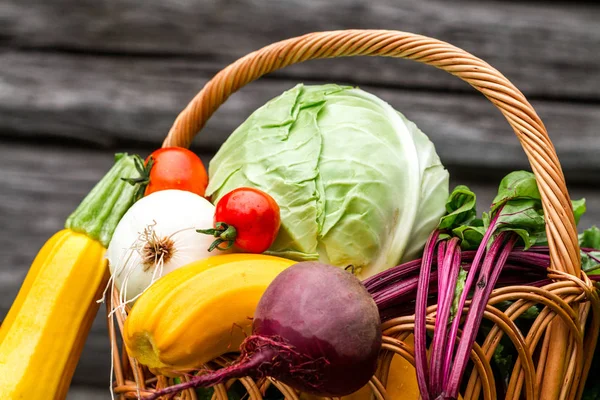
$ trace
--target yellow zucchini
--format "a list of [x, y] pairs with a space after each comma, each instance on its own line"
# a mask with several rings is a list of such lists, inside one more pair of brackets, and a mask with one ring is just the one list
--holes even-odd
[[126, 183], [120, 177], [131, 177], [135, 172], [135, 156], [118, 154], [114, 166], [86, 197], [66, 222], [66, 228], [53, 235], [44, 245], [35, 258], [15, 300], [0, 328], [0, 400], [24, 399], [29, 400], [61, 400], [65, 398], [84, 344], [99, 306], [98, 302], [106, 285], [108, 274], [107, 262], [104, 256], [108, 244], [118, 221], [135, 200], [138, 189]]
[[230, 254], [215, 256], [191, 263], [164, 276], [147, 289], [136, 302], [125, 322], [123, 339], [129, 353], [144, 365], [168, 375], [177, 371], [199, 368], [205, 363], [225, 353], [237, 351], [244, 338], [251, 333], [252, 317], [262, 294], [277, 275], [295, 262], [287, 259], [259, 254]]
[[98, 242], [83, 234], [64, 229], [53, 236], [42, 248], [32, 265], [23, 285], [0, 330], [0, 399], [64, 399], [86, 338], [99, 306], [96, 300], [100, 298], [102, 289], [107, 283], [107, 266], [104, 257], [105, 248]]

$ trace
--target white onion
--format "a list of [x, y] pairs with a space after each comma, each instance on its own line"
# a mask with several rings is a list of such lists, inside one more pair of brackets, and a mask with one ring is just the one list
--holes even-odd
[[133, 301], [158, 278], [191, 262], [221, 253], [221, 251], [207, 252], [215, 237], [198, 233], [195, 230], [212, 228], [215, 208], [209, 201], [194, 193], [178, 190], [163, 190], [141, 198], [127, 211], [117, 226], [107, 250], [107, 254], [112, 282], [119, 290], [121, 303], [128, 303]]

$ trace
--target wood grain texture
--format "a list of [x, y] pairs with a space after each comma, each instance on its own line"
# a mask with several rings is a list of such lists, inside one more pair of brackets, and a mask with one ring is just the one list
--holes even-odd
[[[75, 141], [87, 146], [118, 147], [130, 144], [159, 146], [175, 117], [210, 76], [210, 64], [168, 60], [44, 54], [9, 52], [0, 55], [0, 65], [6, 79], [0, 81], [0, 136], [20, 140]], [[362, 85], [363, 89], [382, 97], [416, 123], [434, 142], [442, 159], [447, 165], [493, 169], [525, 168], [528, 164], [519, 143], [499, 112], [480, 95], [473, 91], [465, 94], [392, 89]], [[593, 104], [537, 100], [531, 102], [546, 125], [568, 177], [572, 182], [599, 181], [596, 172], [600, 167], [600, 134], [600, 108]], [[297, 81], [285, 79], [264, 79], [250, 85], [231, 97], [209, 122], [194, 143], [194, 149], [209, 153], [215, 151], [232, 131], [255, 109], [271, 98], [292, 87]]]
[[[246, 53], [275, 41], [314, 31], [355, 28], [395, 29], [428, 35], [452, 43], [482, 58], [505, 74], [529, 96], [541, 96], [598, 99], [600, 57], [597, 48], [600, 38], [600, 6], [593, 4], [522, 2], [427, 1], [355, 0], [340, 2], [325, 0], [281, 0], [199, 1], [121, 0], [117, 3], [107, 0], [4, 0], [0, 9], [0, 43], [9, 48], [59, 50], [116, 54], [159, 55], [217, 61], [219, 65], [230, 62]], [[442, 74], [430, 74], [428, 70], [412, 63], [376, 58], [297, 66], [280, 73], [295, 78], [323, 78], [385, 85], [468, 90], [463, 83]]]
[[[112, 165], [111, 149], [70, 148], [62, 146], [22, 144], [0, 141], [0, 187], [9, 189], [0, 191], [0, 240], [4, 244], [0, 249], [0, 320], [5, 316], [22, 282], [33, 259], [42, 245], [51, 235], [62, 227], [65, 219], [83, 197]], [[74, 385], [89, 385], [107, 388], [110, 369], [110, 351], [103, 309], [95, 321], [73, 380]], [[468, 184], [477, 194], [480, 211], [490, 204], [496, 192], [498, 181], [490, 179], [484, 181], [476, 180], [450, 168], [453, 184]], [[583, 228], [600, 223], [600, 190], [589, 187], [573, 187], [570, 192], [573, 198], [587, 197], [588, 211], [579, 224]], [[145, 152], [149, 148], [125, 147], [118, 151]], [[201, 158], [206, 162], [211, 154], [202, 154]]]

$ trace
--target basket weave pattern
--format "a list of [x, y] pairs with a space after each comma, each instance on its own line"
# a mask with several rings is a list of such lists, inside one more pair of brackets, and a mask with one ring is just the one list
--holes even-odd
[[[551, 261], [548, 277], [554, 282], [541, 288], [514, 286], [494, 290], [485, 311], [484, 317], [495, 325], [483, 342], [475, 344], [471, 356], [474, 366], [472, 374], [463, 378], [468, 384], [463, 399], [495, 399], [495, 383], [490, 361], [501, 337], [505, 334], [514, 344], [519, 356], [508, 384], [507, 399], [579, 399], [588, 373], [600, 324], [600, 300], [592, 282], [580, 270], [580, 255], [573, 213], [563, 174], [555, 150], [539, 117], [520, 91], [499, 72], [480, 59], [454, 46], [438, 40], [405, 32], [374, 30], [348, 30], [313, 33], [272, 44], [247, 55], [222, 70], [208, 83], [179, 115], [162, 146], [188, 146], [216, 109], [234, 92], [263, 75], [289, 65], [313, 59], [358, 56], [377, 56], [405, 58], [434, 66], [462, 79], [479, 91], [501, 111], [519, 139], [536, 177], [544, 209]], [[388, 399], [385, 389], [390, 362], [395, 354], [414, 364], [414, 348], [404, 342], [414, 329], [414, 316], [392, 319], [383, 324], [384, 339], [379, 368], [369, 385], [377, 399]], [[152, 374], [124, 352], [121, 357], [115, 353], [115, 392], [125, 398], [133, 398], [174, 383], [170, 379]], [[255, 382], [248, 377], [240, 380], [248, 391], [250, 400], [259, 399], [268, 385], [275, 384], [288, 399], [298, 399], [298, 393], [282, 384], [271, 380]], [[513, 321], [536, 303], [544, 307], [525, 337]], [[109, 332], [112, 346], [117, 347], [117, 330], [113, 318], [109, 318]], [[436, 305], [428, 307], [427, 330], [434, 330]], [[215, 387], [215, 398], [227, 399], [226, 384]], [[504, 313], [493, 305], [507, 300], [515, 301]], [[231, 360], [220, 358], [206, 367], [211, 368], [222, 366]], [[125, 315], [116, 313], [117, 326], [121, 332]], [[180, 395], [185, 399], [196, 399], [193, 389]], [[118, 306], [118, 296], [113, 296], [112, 303]]]

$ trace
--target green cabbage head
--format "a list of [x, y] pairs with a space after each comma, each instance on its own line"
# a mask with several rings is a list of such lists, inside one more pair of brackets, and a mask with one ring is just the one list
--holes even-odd
[[415, 125], [381, 99], [360, 89], [335, 85], [309, 86], [299, 84], [255, 111], [228, 139], [210, 162], [207, 194], [216, 203], [225, 194], [238, 187], [254, 187], [269, 193], [280, 206], [282, 223], [277, 239], [267, 253], [297, 260], [316, 260], [342, 267], [353, 265], [359, 278], [365, 278], [396, 265], [401, 261], [419, 257], [428, 235], [434, 230], [445, 211], [445, 203], [448, 196], [449, 174], [441, 163], [433, 144]]

